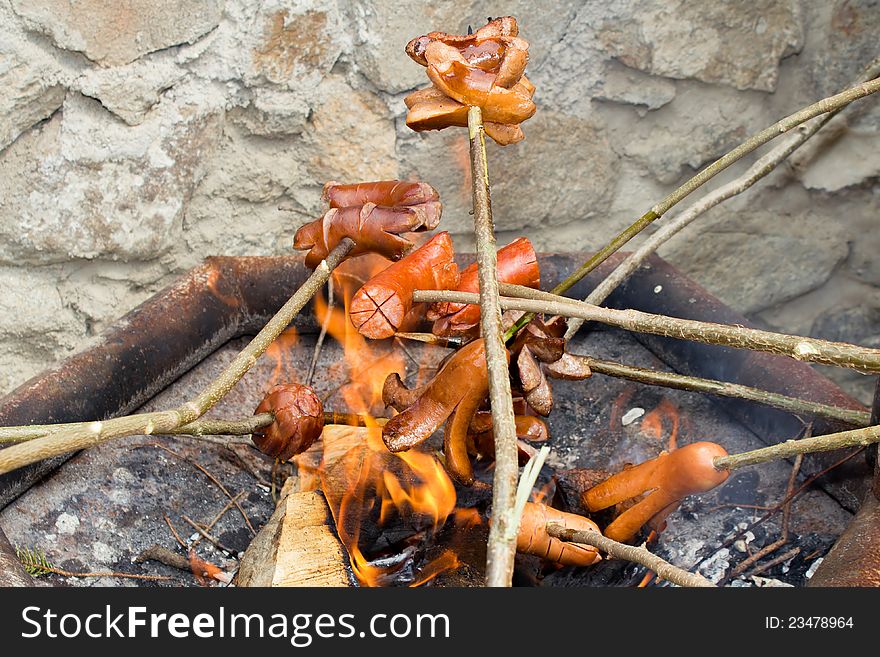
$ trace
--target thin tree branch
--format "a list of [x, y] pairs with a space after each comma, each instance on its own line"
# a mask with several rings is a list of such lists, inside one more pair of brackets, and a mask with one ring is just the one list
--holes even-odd
[[[499, 298], [503, 309], [581, 318], [633, 331], [715, 345], [766, 352], [791, 357], [797, 360], [848, 368], [871, 373], [880, 372], [880, 350], [843, 343], [776, 333], [738, 326], [732, 326], [677, 318], [631, 310], [618, 310], [601, 307], [521, 286], [501, 283], [500, 288], [504, 294], [523, 295], [519, 298], [507, 296]], [[421, 290], [414, 293], [414, 300], [421, 302], [448, 302], [470, 304], [479, 304], [478, 294], [453, 291], [429, 291]]]
[[830, 451], [838, 449], [868, 445], [880, 442], [880, 425], [795, 440], [790, 440], [770, 446], [746, 452], [716, 458], [714, 464], [717, 469], [733, 470], [746, 466], [808, 453]]
[[144, 434], [167, 434], [195, 421], [214, 406], [244, 375], [277, 337], [283, 332], [298, 313], [328, 279], [332, 271], [345, 257], [354, 246], [354, 241], [344, 237], [296, 292], [211, 384], [194, 399], [173, 410], [133, 415], [101, 421], [79, 423], [48, 435], [0, 450], [0, 475], [34, 462], [69, 452], [90, 447], [121, 436]]
[[809, 401], [739, 384], [642, 368], [586, 356], [570, 354], [568, 355], [585, 363], [593, 372], [647, 384], [720, 396], [748, 400], [797, 414], [805, 414], [839, 420], [857, 427], [864, 427], [870, 424], [870, 412], [823, 404]]
[[606, 537], [595, 531], [578, 531], [567, 529], [555, 524], [547, 524], [547, 531], [549, 535], [564, 541], [580, 543], [593, 546], [616, 558], [640, 564], [650, 569], [663, 579], [683, 587], [716, 587], [711, 582], [701, 575], [689, 572], [673, 565], [642, 547], [623, 544]]
[[485, 138], [481, 108], [469, 107], [468, 120], [474, 215], [474, 228], [479, 287], [481, 329], [485, 347], [489, 384], [489, 393], [495, 440], [495, 467], [493, 487], [492, 523], [489, 534], [487, 549], [487, 585], [494, 587], [511, 586], [515, 556], [518, 524], [515, 513], [515, 502], [518, 474], [518, 459], [514, 413], [508, 368], [508, 356], [504, 345], [496, 265], [496, 245], [492, 215]]
[[[551, 291], [557, 294], [563, 294], [654, 221], [662, 216], [671, 208], [722, 171], [762, 145], [819, 115], [834, 111], [880, 90], [880, 80], [872, 80], [857, 85], [840, 93], [814, 103], [784, 118], [751, 137], [704, 169], [664, 198], [623, 231], [613, 238], [610, 243], [591, 257], [580, 267]], [[506, 332], [505, 337], [508, 341], [533, 318], [528, 312]]]
[[[586, 297], [585, 301], [597, 305], [602, 304], [613, 291], [638, 269], [644, 261], [662, 245], [707, 211], [726, 200], [745, 191], [770, 173], [847, 106], [841, 106], [798, 127], [798, 131], [758, 160], [741, 176], [709, 193], [697, 201], [679, 215], [668, 221], [622, 262]], [[880, 60], [875, 60], [866, 69], [860, 81], [869, 81], [880, 76]], [[570, 339], [582, 325], [584, 320], [577, 318], [570, 318], [565, 338]]]
[[[274, 419], [271, 413], [265, 413], [238, 419], [200, 419], [168, 432], [163, 435], [189, 435], [198, 437], [213, 436], [241, 436], [251, 434], [255, 430], [271, 424]], [[80, 422], [49, 425], [31, 425], [0, 427], [0, 443], [8, 443], [23, 442], [50, 435], [65, 429], [80, 427], [89, 423]]]

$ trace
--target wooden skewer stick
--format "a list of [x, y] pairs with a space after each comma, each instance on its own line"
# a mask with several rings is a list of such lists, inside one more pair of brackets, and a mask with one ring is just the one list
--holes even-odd
[[716, 587], [713, 583], [701, 575], [687, 571], [673, 565], [642, 547], [629, 545], [612, 540], [595, 531], [577, 531], [563, 528], [559, 525], [547, 524], [547, 533], [561, 540], [591, 545], [600, 549], [613, 557], [641, 564], [655, 572], [659, 577], [683, 587]]
[[[500, 284], [501, 291], [508, 296], [501, 297], [500, 305], [504, 309], [582, 318], [633, 331], [722, 346], [766, 352], [791, 357], [797, 360], [848, 368], [870, 373], [880, 372], [880, 350], [850, 344], [776, 333], [756, 329], [683, 319], [631, 310], [618, 310], [601, 307], [538, 290], [507, 284]], [[419, 290], [414, 293], [414, 300], [420, 302], [449, 302], [471, 304], [479, 304], [478, 295], [464, 292]]]
[[790, 440], [763, 448], [741, 453], [716, 458], [713, 463], [717, 469], [733, 470], [746, 466], [808, 453], [830, 451], [838, 449], [868, 445], [880, 442], [880, 425], [795, 440]]
[[840, 407], [805, 400], [740, 384], [653, 370], [585, 356], [569, 354], [569, 356], [583, 361], [593, 372], [652, 385], [747, 400], [798, 414], [806, 414], [839, 420], [858, 427], [868, 426], [870, 422], [870, 412]]
[[[754, 163], [744, 174], [708, 193], [678, 215], [663, 222], [662, 226], [649, 237], [622, 262], [586, 297], [585, 301], [599, 305], [653, 253], [663, 244], [707, 211], [726, 200], [745, 191], [769, 174], [848, 105], [842, 104], [824, 115], [799, 126], [797, 130]], [[880, 76], [880, 58], [871, 63], [865, 70], [859, 81], [869, 81]], [[568, 329], [564, 337], [569, 340], [585, 321], [576, 317], [568, 320]]]
[[[653, 222], [694, 191], [734, 163], [764, 144], [815, 117], [841, 108], [859, 99], [880, 91], [880, 78], [858, 84], [836, 95], [823, 99], [780, 120], [751, 137], [704, 169], [663, 199], [611, 240], [609, 244], [589, 258], [583, 265], [555, 287], [553, 293], [563, 294]], [[518, 320], [505, 334], [506, 339], [510, 339], [533, 318], [531, 311]]]
[[[275, 420], [271, 413], [261, 413], [238, 419], [200, 419], [173, 430], [166, 432], [166, 435], [187, 435], [199, 437], [208, 436], [246, 436], [261, 428], [268, 426]], [[26, 425], [14, 427], [0, 427], [0, 443], [24, 442], [47, 436], [62, 430], [89, 424], [80, 422], [51, 425]], [[368, 426], [369, 422], [363, 414], [324, 411], [324, 423], [355, 426]], [[386, 418], [377, 418], [373, 420], [376, 424], [382, 424]]]
[[480, 310], [482, 336], [484, 340], [489, 380], [489, 393], [495, 440], [495, 463], [492, 519], [487, 548], [487, 585], [495, 587], [511, 586], [516, 549], [517, 521], [515, 515], [515, 501], [518, 477], [518, 461], [515, 422], [506, 351], [501, 320], [496, 263], [496, 245], [492, 215], [485, 138], [481, 108], [469, 107], [468, 122], [474, 215], [474, 228], [479, 287]]

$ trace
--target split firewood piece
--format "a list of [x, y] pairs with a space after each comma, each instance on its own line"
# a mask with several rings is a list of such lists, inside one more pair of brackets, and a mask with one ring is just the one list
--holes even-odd
[[272, 413], [275, 419], [272, 423], [253, 432], [251, 440], [258, 449], [269, 456], [286, 461], [295, 455], [306, 451], [321, 435], [324, 425], [324, 415], [322, 403], [310, 387], [298, 384], [279, 384], [270, 389], [256, 409], [254, 414]]
[[287, 483], [282, 490], [281, 499], [270, 519], [257, 535], [243, 555], [234, 582], [238, 587], [291, 587], [322, 586], [346, 587], [351, 585], [346, 553], [335, 533], [327, 502], [319, 491], [294, 491]]
[[458, 284], [459, 274], [454, 258], [452, 241], [447, 232], [440, 232], [422, 246], [376, 275], [357, 291], [351, 300], [350, 317], [353, 324], [362, 335], [375, 339], [380, 339], [392, 337], [413, 307], [412, 294], [415, 289], [441, 290], [454, 288]]
[[601, 556], [595, 547], [587, 545], [562, 541], [549, 535], [546, 530], [547, 524], [557, 524], [569, 529], [600, 532], [598, 526], [590, 520], [582, 516], [564, 512], [542, 504], [528, 502], [525, 506], [517, 537], [517, 551], [538, 556], [543, 559], [563, 565], [576, 566], [589, 566], [601, 560]]
[[383, 428], [383, 440], [390, 451], [395, 452], [407, 450], [425, 441], [445, 422], [444, 444], [445, 464], [450, 475], [465, 486], [473, 483], [473, 472], [467, 448], [468, 431], [474, 416], [488, 394], [488, 376], [484, 343], [481, 339], [470, 342], [450, 357], [416, 400], [407, 408], [387, 422]]
[[[497, 251], [497, 273], [499, 282], [516, 284], [536, 289], [540, 289], [540, 271], [535, 252], [531, 243], [527, 238], [523, 237], [515, 240]], [[427, 316], [429, 320], [436, 320], [432, 330], [437, 335], [452, 335], [464, 333], [480, 323], [480, 306], [446, 302], [430, 304]], [[462, 271], [459, 283], [456, 290], [462, 292], [479, 292], [477, 265], [473, 263]]]
[[479, 106], [482, 110], [486, 133], [501, 146], [521, 141], [524, 136], [518, 124], [534, 115], [535, 107], [532, 98], [535, 88], [523, 75], [528, 61], [528, 42], [518, 36], [518, 28], [515, 18], [507, 16], [493, 20], [472, 34], [460, 35], [433, 32], [410, 41], [406, 48], [407, 55], [425, 67], [434, 87], [413, 92], [406, 100], [408, 108], [407, 125], [417, 131], [467, 125], [467, 106]]
[[414, 247], [412, 242], [400, 236], [401, 233], [433, 230], [439, 224], [442, 208], [437, 192], [427, 183], [395, 181], [380, 181], [347, 185], [328, 183], [324, 189], [324, 198], [331, 206], [320, 218], [301, 227], [294, 236], [294, 249], [309, 250], [305, 262], [308, 267], [315, 268], [342, 239], [347, 237], [355, 241], [356, 245], [349, 254], [350, 257], [371, 253], [377, 253], [391, 260], [398, 260]]
[[714, 468], [714, 459], [728, 454], [719, 444], [710, 442], [696, 442], [670, 452], [663, 452], [655, 458], [624, 470], [585, 492], [583, 496], [584, 504], [590, 512], [599, 511], [648, 492], [647, 496], [618, 516], [605, 530], [604, 535], [620, 542], [632, 540], [644, 524], [653, 519], [665, 518], [686, 496], [706, 492], [720, 485], [727, 479], [730, 472]]

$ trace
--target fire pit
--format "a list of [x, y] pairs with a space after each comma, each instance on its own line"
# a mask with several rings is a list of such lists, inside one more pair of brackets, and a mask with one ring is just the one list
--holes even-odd
[[[272, 461], [246, 447], [216, 445], [185, 436], [173, 438], [130, 437], [82, 452], [53, 472], [45, 465], [2, 477], [5, 503], [0, 523], [14, 544], [42, 551], [57, 569], [75, 572], [123, 571], [170, 577], [170, 584], [190, 584], [195, 580], [166, 565], [149, 560], [133, 569], [132, 560], [158, 546], [170, 547], [168, 521], [184, 539], [199, 537], [188, 521], [204, 525], [226, 507], [230, 507], [197, 548], [203, 559], [230, 568], [272, 512]], [[172, 407], [205, 385], [241, 348], [245, 338], [307, 275], [296, 258], [213, 259], [137, 309], [108, 331], [101, 344], [23, 386], [0, 405], [4, 423], [62, 421], [128, 412], [141, 403], [140, 411]], [[580, 510], [572, 478], [580, 468], [613, 470], [628, 462], [640, 462], [671, 443], [719, 439], [734, 453], [797, 436], [802, 424], [793, 415], [755, 404], [642, 385], [596, 374], [586, 382], [555, 382], [556, 411], [548, 418], [552, 451], [540, 477], [542, 494], [575, 511]], [[672, 517], [655, 550], [674, 563], [718, 579], [758, 546], [774, 541], [782, 520], [775, 516], [726, 547], [724, 543], [763, 514], [752, 507], [771, 506], [783, 497], [791, 465], [778, 461], [738, 472], [718, 491], [689, 501]], [[382, 554], [372, 566], [396, 572], [381, 583], [413, 584], [432, 576], [432, 585], [481, 583], [484, 572], [488, 486], [459, 488], [440, 528], [391, 523], [384, 531], [365, 517], [358, 539], [365, 553]], [[753, 384], [757, 372], [764, 388], [853, 409], [862, 408], [806, 365], [775, 357], [652, 337], [644, 338], [613, 329], [598, 328], [578, 334], [568, 350], [637, 365]], [[800, 585], [848, 524], [864, 490], [868, 468], [858, 456], [798, 498], [791, 515], [789, 545], [800, 550], [755, 581]], [[427, 374], [448, 351], [438, 346], [388, 340], [348, 361], [342, 344], [328, 337], [320, 351], [313, 386], [328, 407], [343, 412], [355, 410], [355, 399], [393, 368], [404, 364], [410, 382]], [[745, 321], [657, 257], [611, 297], [609, 305], [745, 325]], [[309, 369], [321, 325], [312, 313], [304, 313], [211, 414], [235, 418], [251, 413], [255, 402], [273, 382], [302, 378]], [[644, 577], [643, 568], [617, 560], [586, 568], [547, 569], [532, 557], [519, 557], [515, 582], [551, 585], [635, 585]], [[580, 255], [544, 255], [539, 258], [545, 280], [550, 286], [582, 260]], [[618, 259], [614, 259], [582, 282], [573, 294], [583, 296]], [[181, 322], [155, 322], [170, 305], [181, 309]], [[60, 584], [114, 583], [112, 579], [55, 579]], [[405, 569], [388, 552], [406, 547], [409, 563]], [[840, 428], [831, 421], [816, 420], [816, 434]], [[221, 482], [241, 507], [239, 512], [211, 478]], [[825, 467], [812, 459], [801, 478]], [[492, 473], [478, 466], [478, 478], [489, 482]]]

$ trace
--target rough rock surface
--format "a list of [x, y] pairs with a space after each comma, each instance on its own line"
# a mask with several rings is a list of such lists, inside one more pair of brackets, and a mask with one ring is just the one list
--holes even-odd
[[[403, 95], [425, 83], [424, 71], [401, 52], [408, 39], [431, 29], [462, 32], [501, 12], [516, 14], [531, 45], [529, 75], [537, 86], [538, 114], [524, 124], [525, 142], [489, 153], [499, 242], [525, 233], [543, 250], [595, 249], [698, 170], [774, 120], [846, 86], [877, 53], [880, 7], [877, 0], [718, 2], [523, 2], [504, 3], [277, 0], [82, 0], [0, 0], [0, 267], [0, 392], [86, 344], [100, 329], [209, 254], [287, 254], [295, 228], [318, 214], [323, 181], [420, 176], [439, 189], [445, 205], [444, 225], [463, 249], [470, 245], [469, 186], [465, 130], [414, 134], [404, 125]], [[725, 300], [778, 330], [832, 333], [834, 327], [874, 321], [880, 283], [878, 212], [880, 191], [880, 98], [853, 105], [827, 134], [750, 192], [716, 209], [664, 250], [667, 257]], [[851, 339], [876, 335], [860, 328]]]
[[13, 0], [14, 11], [22, 18], [29, 29], [49, 36], [57, 47], [84, 53], [91, 60], [100, 64], [110, 66], [128, 63], [147, 53], [184, 43], [191, 43], [215, 28], [219, 21], [222, 5], [221, 0], [148, 0], [81, 0], [77, 3], [66, 0]]

